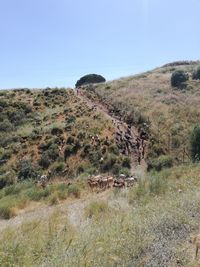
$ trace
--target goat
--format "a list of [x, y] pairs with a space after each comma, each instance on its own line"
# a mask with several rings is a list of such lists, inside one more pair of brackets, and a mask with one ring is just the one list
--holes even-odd
[[103, 178], [99, 180], [99, 182], [100, 188], [105, 189], [108, 187], [108, 179], [107, 178]]
[[130, 177], [125, 179], [126, 185], [128, 187], [129, 187], [133, 186], [136, 181], [137, 180], [133, 177]]
[[107, 176], [108, 188], [111, 188], [113, 186], [114, 182], [114, 180], [112, 176], [109, 176], [108, 178]]
[[123, 179], [115, 179], [114, 182], [113, 187], [115, 187], [120, 188], [125, 187], [125, 183]]
[[88, 184], [92, 190], [98, 187], [98, 182], [96, 181], [88, 180]]

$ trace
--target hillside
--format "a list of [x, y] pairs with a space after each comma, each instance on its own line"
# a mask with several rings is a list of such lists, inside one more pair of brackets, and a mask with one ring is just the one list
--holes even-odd
[[[1, 139], [1, 152], [0, 156], [1, 170], [2, 175], [8, 171], [14, 173], [14, 176], [18, 176], [18, 179], [25, 180], [29, 174], [27, 169], [34, 170], [31, 177], [34, 179], [40, 174], [46, 174], [53, 179], [57, 177], [68, 178], [73, 178], [84, 172], [92, 173], [98, 171], [104, 171], [105, 166], [100, 166], [100, 161], [101, 157], [108, 158], [112, 156], [118, 156], [118, 164], [115, 171], [118, 172], [117, 167], [121, 168], [126, 157], [120, 157], [115, 142], [113, 138], [114, 128], [111, 121], [92, 107], [88, 107], [84, 101], [77, 97], [73, 90], [59, 89], [48, 89], [44, 90], [36, 90], [32, 91], [28, 90], [1, 91], [0, 101], [1, 113], [0, 131]], [[27, 173], [23, 173], [23, 168], [25, 168]], [[3, 188], [3, 181], [1, 178], [2, 186]]]
[[[97, 267], [135, 266], [154, 267], [197, 267], [200, 263], [200, 255], [194, 260], [195, 248], [191, 242], [192, 236], [199, 233], [200, 208], [199, 204], [200, 186], [200, 167], [198, 163], [192, 164], [189, 138], [194, 125], [200, 122], [200, 81], [192, 79], [192, 72], [200, 62], [189, 61], [174, 62], [145, 73], [105, 83], [84, 85], [75, 89], [57, 88], [4, 90], [0, 91], [0, 260], [0, 266], [63, 266], [76, 267], [80, 266]], [[170, 83], [171, 75], [176, 70], [185, 70], [190, 77], [182, 89], [171, 87]], [[114, 183], [119, 180], [119, 187], [107, 186], [89, 187], [91, 181], [98, 185], [104, 180], [108, 181], [108, 176]], [[40, 183], [42, 175], [48, 179], [44, 187]], [[127, 180], [134, 178], [134, 182], [129, 188]]]
[[[119, 79], [108, 83], [94, 86], [87, 91], [91, 98], [101, 102], [103, 101], [108, 107], [112, 111], [120, 110], [120, 115], [126, 120], [130, 120], [133, 124], [142, 128], [145, 122], [149, 126], [148, 131], [150, 141], [148, 155], [149, 160], [156, 158], [161, 155], [168, 155], [172, 158], [175, 165], [182, 163], [190, 162], [190, 158], [189, 137], [194, 125], [200, 122], [200, 112], [198, 105], [200, 98], [200, 84], [198, 80], [192, 80], [192, 71], [199, 65], [199, 61], [195, 62], [182, 61], [184, 62], [175, 62], [142, 74]], [[189, 73], [190, 78], [182, 91], [171, 87], [170, 79], [172, 74], [176, 70], [183, 70]]]

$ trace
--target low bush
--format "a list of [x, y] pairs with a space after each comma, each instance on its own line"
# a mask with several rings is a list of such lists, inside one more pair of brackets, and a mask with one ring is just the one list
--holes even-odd
[[59, 174], [64, 170], [65, 164], [62, 162], [55, 162], [51, 167], [51, 171], [53, 175], [55, 175]]
[[10, 219], [12, 217], [16, 216], [17, 214], [18, 209], [22, 209], [23, 208], [27, 205], [28, 201], [29, 200], [25, 197], [21, 197], [23, 196], [17, 198], [13, 196], [8, 196], [1, 200], [0, 205], [0, 217], [4, 219]]
[[38, 163], [43, 169], [47, 169], [51, 164], [51, 159], [49, 158], [49, 154], [46, 152], [44, 152], [41, 156], [38, 162]]
[[76, 154], [78, 150], [79, 150], [81, 146], [78, 140], [76, 140], [75, 143], [74, 143], [70, 145], [66, 145], [64, 152], [64, 157], [66, 162], [66, 159], [72, 155]]
[[111, 154], [107, 154], [102, 164], [101, 168], [103, 172], [107, 172], [111, 170], [116, 162], [117, 162], [117, 157], [115, 155]]
[[200, 66], [198, 66], [193, 72], [192, 77], [194, 80], [200, 80]]
[[11, 204], [8, 203], [1, 203], [0, 206], [0, 217], [4, 219], [9, 219], [17, 215], [17, 211], [15, 207], [9, 205]]
[[150, 169], [155, 169], [156, 171], [160, 171], [164, 168], [171, 168], [173, 165], [173, 160], [170, 156], [164, 155], [162, 155], [157, 158], [153, 159], [148, 162], [148, 171], [152, 170]]
[[5, 121], [0, 122], [0, 132], [9, 132], [14, 130], [14, 127], [11, 122], [7, 119], [3, 120]]
[[51, 187], [47, 187], [44, 189], [40, 188], [40, 189], [36, 187], [31, 187], [33, 188], [28, 189], [26, 193], [26, 195], [30, 200], [35, 201], [39, 201], [46, 198], [50, 196], [52, 192], [52, 188]]
[[122, 164], [123, 167], [126, 168], [130, 168], [131, 166], [131, 162], [130, 158], [126, 157], [124, 157]]
[[1, 174], [0, 175], [0, 189], [1, 189], [7, 186], [14, 184], [16, 181], [16, 175], [14, 171], [7, 171], [9, 172], [4, 172]]
[[18, 179], [21, 180], [32, 179], [36, 180], [40, 174], [40, 172], [37, 166], [33, 165], [31, 161], [29, 160], [24, 160], [20, 162], [18, 168]]
[[189, 75], [185, 72], [181, 70], [176, 70], [178, 71], [174, 71], [172, 74], [171, 79], [171, 86], [174, 87], [179, 87], [185, 82], [189, 79]]
[[191, 154], [193, 162], [199, 162], [200, 160], [200, 125], [196, 125], [193, 129], [193, 130], [190, 137]]
[[51, 131], [51, 134], [54, 135], [59, 135], [63, 134], [63, 129], [62, 129], [58, 127], [53, 127]]

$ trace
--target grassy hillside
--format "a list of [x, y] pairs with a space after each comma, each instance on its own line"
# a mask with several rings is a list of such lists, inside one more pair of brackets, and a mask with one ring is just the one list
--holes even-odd
[[[0, 174], [2, 175], [8, 172], [12, 173], [12, 177], [17, 176], [19, 180], [27, 179], [31, 171], [32, 178], [36, 178], [37, 174], [48, 174], [52, 179], [59, 178], [72, 178], [84, 172], [92, 173], [101, 170], [100, 159], [102, 157], [106, 158], [113, 155], [120, 157], [113, 138], [114, 129], [112, 123], [103, 116], [88, 106], [76, 96], [73, 90], [57, 89], [48, 89], [44, 90], [24, 90], [0, 91], [0, 161], [1, 159]], [[3, 188], [3, 177], [1, 177], [2, 186]], [[123, 159], [118, 163], [122, 163]]]
[[[90, 88], [90, 97], [104, 102], [112, 109], [119, 109], [123, 118], [131, 120], [134, 124], [142, 126], [142, 123], [145, 122], [150, 125], [149, 131], [150, 135], [149, 158], [156, 158], [161, 155], [168, 155], [172, 157], [175, 164], [190, 161], [189, 136], [194, 125], [200, 121], [200, 110], [198, 104], [200, 100], [200, 82], [197, 80], [192, 80], [192, 72], [200, 62], [175, 62], [142, 74], [120, 79], [104, 84], [96, 85]], [[189, 73], [190, 77], [189, 81], [185, 84], [185, 89], [179, 90], [176, 88], [171, 87], [170, 79], [172, 74], [175, 70], [183, 70]]]
[[[200, 193], [200, 165], [191, 163], [189, 138], [194, 125], [200, 123], [200, 81], [192, 79], [192, 72], [200, 62], [175, 62], [142, 74], [100, 84], [83, 86], [78, 92], [70, 89], [57, 89], [31, 90], [27, 89], [0, 91], [0, 261], [0, 266], [48, 266], [127, 267], [160, 267], [197, 267], [200, 263], [200, 255], [194, 260], [195, 248], [190, 241], [192, 236], [199, 233], [200, 205], [199, 197]], [[87, 186], [86, 180], [90, 174], [111, 174], [117, 176], [121, 173], [130, 173], [133, 168], [138, 179], [132, 188], [112, 188], [102, 192], [101, 190], [93, 191]], [[175, 69], [188, 72], [190, 79], [180, 88], [171, 87], [170, 78]], [[145, 155], [138, 167], [137, 159], [138, 154], [137, 141], [138, 137], [142, 132], [146, 132]], [[48, 178], [48, 185], [43, 189], [37, 185], [38, 177], [45, 174]], [[145, 160], [151, 165], [164, 167], [159, 171], [154, 168], [145, 173]], [[128, 144], [127, 149], [122, 149]]]
[[[0, 187], [1, 191], [0, 216], [7, 218], [16, 214], [17, 210], [25, 207], [29, 201], [40, 201], [43, 199], [48, 199], [52, 202], [58, 199], [65, 199], [68, 194], [66, 182], [71, 181], [75, 178], [79, 177], [81, 179], [91, 174], [108, 172], [116, 174], [124, 171], [124, 165], [127, 161], [126, 157], [120, 154], [114, 139], [114, 128], [111, 122], [102, 114], [95, 110], [77, 97], [73, 90], [67, 89], [58, 89], [35, 90], [24, 89], [18, 90], [9, 90], [0, 92]], [[61, 181], [65, 184], [59, 188], [50, 185], [45, 191], [37, 189], [36, 183], [41, 175], [47, 175], [49, 182], [53, 184]]]

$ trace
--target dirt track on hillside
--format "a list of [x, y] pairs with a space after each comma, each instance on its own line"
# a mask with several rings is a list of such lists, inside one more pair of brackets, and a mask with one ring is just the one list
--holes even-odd
[[[77, 98], [78, 96], [80, 100], [82, 100], [85, 105], [94, 110], [94, 112], [98, 113], [103, 114], [104, 117], [111, 121], [115, 129], [116, 134], [115, 136], [116, 142], [120, 143], [119, 139], [116, 139], [119, 137], [121, 140], [121, 142], [124, 142], [124, 137], [128, 135], [126, 134], [128, 133], [130, 137], [130, 143], [129, 141], [130, 146], [122, 153], [129, 157], [131, 161], [131, 175], [136, 175], [139, 169], [140, 175], [145, 173], [147, 166], [145, 161], [145, 157], [140, 156], [141, 142], [142, 143], [138, 129], [134, 126], [132, 126], [130, 131], [126, 122], [121, 120], [123, 118], [119, 118], [113, 114], [111, 115], [108, 109], [104, 103], [102, 103], [95, 101], [90, 100], [84, 92], [79, 89], [79, 93], [77, 93]], [[130, 145], [134, 145], [137, 144], [137, 140], [139, 140], [140, 146], [138, 149], [137, 149]], [[127, 142], [125, 140], [125, 147]], [[144, 153], [147, 154], [147, 151]]]

